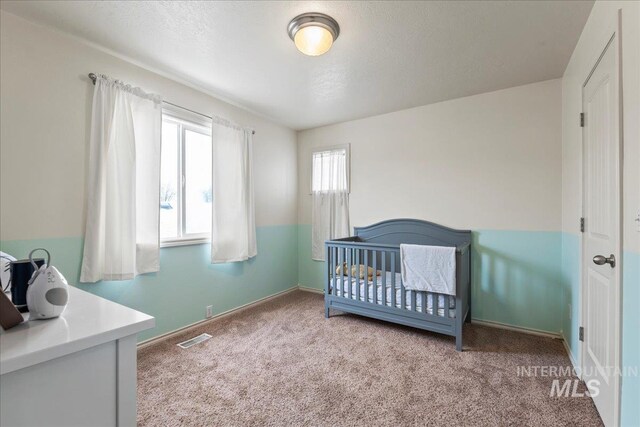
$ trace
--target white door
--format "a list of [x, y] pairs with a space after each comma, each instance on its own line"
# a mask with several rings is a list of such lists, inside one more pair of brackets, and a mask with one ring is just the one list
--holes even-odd
[[619, 377], [614, 373], [619, 366], [620, 290], [619, 264], [620, 256], [620, 159], [619, 82], [618, 34], [616, 30], [606, 47], [583, 88], [583, 107], [584, 117], [583, 140], [584, 160], [583, 168], [584, 202], [583, 268], [582, 283], [584, 340], [582, 349], [583, 378], [591, 388], [593, 399], [605, 426], [618, 425], [618, 415]]

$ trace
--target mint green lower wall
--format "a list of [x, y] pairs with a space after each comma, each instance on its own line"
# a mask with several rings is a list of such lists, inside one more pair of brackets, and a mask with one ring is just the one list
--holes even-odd
[[531, 329], [555, 333], [560, 331], [560, 318], [562, 291], [560, 284], [560, 269], [561, 235], [556, 232], [485, 230], [473, 231], [472, 252], [472, 311], [474, 319], [496, 322]]
[[211, 265], [210, 260], [210, 246], [205, 244], [161, 249], [161, 272], [142, 275], [133, 280], [116, 282], [100, 282], [93, 284], [78, 284], [82, 251], [83, 239], [79, 237], [35, 240], [5, 241], [0, 242], [0, 250], [24, 259], [32, 248], [45, 247], [52, 253], [52, 261], [73, 285], [95, 294], [156, 317], [156, 327], [139, 335], [139, 341], [175, 330], [205, 318], [207, 305], [213, 305], [215, 315], [290, 288], [297, 285], [297, 225], [257, 227], [258, 256], [246, 262]]
[[[623, 367], [640, 369], [640, 306], [640, 253], [625, 251], [623, 255], [623, 279], [622, 302], [623, 317], [622, 326], [622, 363]], [[621, 426], [626, 427], [635, 427], [640, 426], [640, 376], [628, 376], [622, 378], [621, 409]]]
[[[558, 333], [561, 327], [562, 288], [560, 282], [561, 233], [556, 232], [505, 231], [499, 230], [479, 230], [473, 232], [472, 273], [472, 307], [474, 319], [495, 322], [544, 331]], [[299, 282], [302, 286], [323, 289], [323, 263], [311, 260], [311, 225], [300, 225], [298, 237], [299, 257]]]
[[580, 359], [579, 328], [580, 315], [581, 311], [580, 294], [580, 289], [581, 285], [580, 278], [580, 243], [579, 236], [569, 233], [562, 233], [562, 270], [561, 268], [563, 295], [562, 318], [562, 333], [569, 347], [575, 363], [579, 363]]
[[298, 268], [298, 279], [300, 286], [302, 286], [317, 289], [324, 289], [324, 263], [322, 262], [312, 260], [311, 250], [312, 246], [311, 241], [311, 225], [298, 225], [298, 249], [299, 253]]

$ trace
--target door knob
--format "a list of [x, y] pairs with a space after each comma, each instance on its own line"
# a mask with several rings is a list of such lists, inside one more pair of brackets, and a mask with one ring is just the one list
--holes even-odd
[[610, 264], [611, 268], [614, 268], [616, 263], [615, 258], [613, 254], [611, 254], [608, 258], [602, 255], [597, 255], [593, 257], [593, 262], [598, 265]]

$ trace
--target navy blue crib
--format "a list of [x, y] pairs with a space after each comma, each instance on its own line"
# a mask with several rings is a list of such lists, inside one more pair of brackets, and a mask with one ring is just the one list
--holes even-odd
[[[325, 242], [325, 317], [329, 318], [330, 309], [351, 313], [449, 335], [456, 337], [456, 351], [462, 351], [463, 322], [471, 320], [470, 287], [470, 266], [471, 230], [456, 230], [426, 221], [411, 219], [393, 219], [365, 227], [356, 227], [354, 236]], [[400, 275], [400, 252], [399, 247], [400, 243], [456, 247], [456, 296], [421, 291], [405, 290]], [[367, 276], [369, 271], [378, 273]]]

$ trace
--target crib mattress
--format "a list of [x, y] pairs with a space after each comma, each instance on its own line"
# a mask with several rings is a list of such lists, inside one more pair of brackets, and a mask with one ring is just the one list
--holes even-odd
[[[354, 277], [351, 278], [351, 298], [357, 300], [359, 295], [359, 300], [364, 302], [377, 303], [382, 306], [382, 294], [383, 290], [382, 281], [382, 276], [376, 276], [377, 286], [374, 287], [374, 282], [371, 280], [358, 279]], [[422, 312], [422, 305], [425, 298], [427, 305], [427, 313], [433, 314], [433, 302], [434, 296], [424, 292], [416, 291], [416, 312]], [[341, 296], [344, 294], [348, 299], [348, 286], [349, 280], [348, 276], [333, 277], [331, 284], [331, 290], [337, 287], [337, 296]], [[401, 308], [401, 277], [400, 273], [395, 273], [395, 303], [396, 308]], [[386, 306], [392, 307], [391, 297], [392, 287], [392, 276], [391, 272], [386, 272]], [[444, 318], [444, 296], [438, 295], [438, 304], [437, 315]], [[450, 309], [449, 314], [449, 318], [455, 318], [455, 297], [451, 296], [449, 305]], [[405, 289], [405, 307], [410, 310], [411, 304], [411, 291]], [[373, 301], [374, 291], [377, 299]], [[357, 287], [361, 288], [357, 294]], [[365, 286], [367, 290], [365, 293]]]

